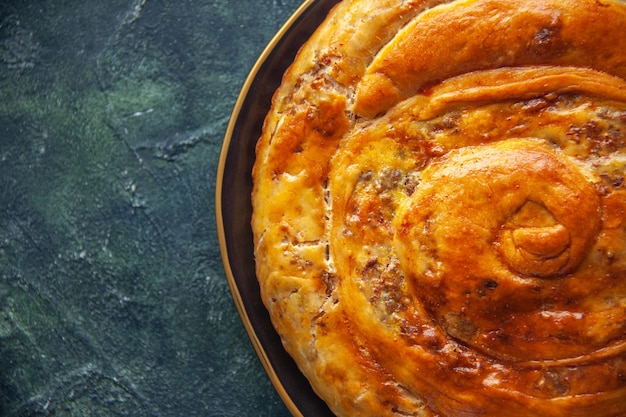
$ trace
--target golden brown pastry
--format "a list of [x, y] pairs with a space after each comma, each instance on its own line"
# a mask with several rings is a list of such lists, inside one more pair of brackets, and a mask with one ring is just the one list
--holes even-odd
[[257, 149], [252, 200], [256, 263], [262, 298], [285, 347], [321, 397], [338, 416], [558, 416], [569, 417], [626, 416], [626, 50], [626, 2], [615, 0], [347, 0], [340, 2], [300, 52], [275, 95]]

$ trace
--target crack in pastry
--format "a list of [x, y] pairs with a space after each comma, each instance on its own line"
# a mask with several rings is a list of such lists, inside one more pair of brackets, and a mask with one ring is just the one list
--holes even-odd
[[263, 300], [287, 351], [334, 413], [344, 416], [626, 416], [626, 52], [626, 4], [619, 1], [569, 1], [473, 0], [439, 1], [343, 0], [299, 53], [276, 93], [257, 147], [252, 200], [256, 268]]

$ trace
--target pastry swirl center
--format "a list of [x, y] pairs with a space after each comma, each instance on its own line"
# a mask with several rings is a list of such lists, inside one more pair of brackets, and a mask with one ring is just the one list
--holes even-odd
[[[480, 350], [505, 359], [516, 360], [555, 359], [554, 351], [563, 358], [585, 354], [590, 344], [580, 344], [581, 329], [585, 324], [556, 292], [552, 279], [564, 279], [580, 265], [594, 242], [600, 227], [600, 201], [595, 188], [573, 164], [546, 145], [532, 139], [512, 139], [505, 141], [463, 148], [434, 161], [423, 173], [425, 185], [418, 188], [400, 209], [395, 219], [396, 245], [403, 266], [410, 280], [413, 292], [433, 318], [448, 334]], [[543, 356], [542, 346], [551, 346], [549, 355]]]
[[[547, 224], [539, 226], [535, 225], [536, 221], [530, 217], [527, 222], [517, 217], [524, 217], [517, 212], [511, 220], [504, 225], [499, 240], [502, 255], [512, 270], [526, 275], [549, 276], [559, 273], [559, 269], [566, 263], [571, 245], [571, 236], [567, 227], [561, 224], [555, 224], [551, 221]], [[520, 212], [529, 211], [538, 211], [527, 208], [527, 206], [533, 207], [538, 206], [540, 211], [548, 211], [543, 205], [529, 201], [520, 208]], [[549, 217], [554, 217], [548, 213]]]

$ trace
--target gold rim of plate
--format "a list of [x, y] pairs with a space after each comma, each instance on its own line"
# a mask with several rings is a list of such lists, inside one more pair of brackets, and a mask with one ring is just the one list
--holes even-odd
[[271, 362], [250, 321], [230, 265], [230, 260], [227, 248], [223, 221], [222, 202], [222, 194], [226, 160], [235, 126], [240, 116], [241, 108], [260, 69], [280, 41], [299, 19], [312, 5], [317, 0], [305, 0], [288, 19], [269, 42], [253, 66], [244, 83], [234, 106], [225, 134], [220, 154], [216, 179], [215, 200], [218, 242], [228, 284], [237, 309], [250, 340], [273, 386], [288, 409], [294, 417], [305, 417], [290, 397], [278, 376]]

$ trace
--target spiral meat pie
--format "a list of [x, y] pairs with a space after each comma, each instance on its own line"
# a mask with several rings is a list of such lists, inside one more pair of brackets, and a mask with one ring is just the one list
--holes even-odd
[[252, 199], [256, 265], [262, 298], [287, 351], [334, 413], [344, 416], [626, 416], [626, 34], [626, 2], [615, 0], [393, 0], [346, 0], [338, 4], [299, 53], [275, 95], [257, 148]]

